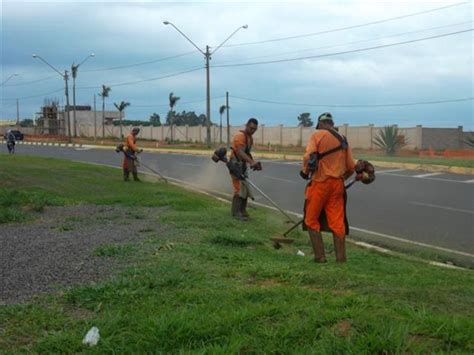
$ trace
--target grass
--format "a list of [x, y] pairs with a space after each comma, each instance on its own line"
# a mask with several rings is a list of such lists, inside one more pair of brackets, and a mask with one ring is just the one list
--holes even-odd
[[[301, 257], [295, 255], [298, 248], [310, 256], [310, 248], [302, 232], [296, 232], [296, 246], [274, 250], [267, 239], [286, 228], [277, 214], [264, 210], [252, 211], [252, 222], [244, 223], [230, 219], [228, 205], [206, 196], [198, 195], [164, 183], [129, 183], [125, 189], [118, 170], [52, 159], [0, 155], [0, 178], [3, 194], [12, 191], [28, 191], [64, 204], [85, 203], [162, 207], [158, 218], [164, 229], [159, 233], [147, 232], [147, 239], [138, 243], [104, 246], [95, 250], [96, 257], [133, 257], [136, 263], [107, 281], [85, 285], [43, 297], [31, 304], [0, 306], [0, 352], [69, 353], [211, 353], [215, 354], [244, 353], [472, 353], [474, 349], [474, 278], [471, 271], [449, 270], [349, 246], [347, 265], [335, 265], [331, 246], [327, 246], [330, 261], [322, 266], [312, 263], [309, 256]], [[99, 327], [101, 339], [96, 348], [85, 348], [80, 341], [92, 326]]]

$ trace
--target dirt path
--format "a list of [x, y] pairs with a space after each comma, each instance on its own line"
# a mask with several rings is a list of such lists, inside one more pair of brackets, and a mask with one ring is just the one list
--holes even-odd
[[150, 233], [160, 234], [161, 230], [156, 218], [161, 210], [155, 208], [139, 209], [114, 206], [76, 205], [63, 207], [48, 207], [33, 222], [8, 224], [0, 226], [0, 244], [1, 254], [0, 263], [1, 277], [0, 304], [9, 304], [25, 302], [34, 295], [77, 284], [102, 279], [124, 266], [118, 259], [94, 255], [94, 250], [98, 247], [115, 243], [124, 243], [142, 240]]

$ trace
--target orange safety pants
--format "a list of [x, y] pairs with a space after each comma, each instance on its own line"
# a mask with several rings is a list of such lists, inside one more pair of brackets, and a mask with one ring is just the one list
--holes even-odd
[[331, 231], [335, 237], [344, 238], [348, 231], [348, 226], [345, 209], [346, 196], [343, 178], [329, 178], [321, 182], [315, 181], [311, 181], [306, 188], [305, 195], [305, 217], [304, 222], [307, 228], [318, 231]]
[[230, 175], [232, 182], [234, 196], [239, 196], [240, 194], [240, 180], [235, 177], [234, 175], [230, 174]]

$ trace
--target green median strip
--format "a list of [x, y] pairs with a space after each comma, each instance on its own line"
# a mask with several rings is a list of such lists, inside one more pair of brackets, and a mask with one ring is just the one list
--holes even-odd
[[[0, 305], [0, 352], [69, 353], [88, 351], [94, 353], [322, 353], [474, 353], [474, 278], [472, 271], [443, 269], [390, 255], [386, 255], [349, 245], [347, 265], [336, 265], [330, 242], [327, 246], [329, 262], [323, 265], [313, 263], [306, 235], [297, 230], [295, 246], [274, 250], [268, 239], [288, 228], [277, 213], [263, 209], [251, 210], [252, 220], [246, 223], [230, 219], [229, 204], [161, 182], [124, 183], [119, 170], [47, 158], [0, 155], [0, 229], [5, 230], [33, 226], [57, 206], [104, 206], [109, 215], [71, 216], [65, 221], [70, 228], [52, 231], [65, 240], [82, 228], [89, 228], [86, 233], [100, 233], [108, 221], [126, 228], [134, 223], [140, 227], [128, 232], [132, 239], [121, 244], [108, 242], [92, 248], [87, 259], [98, 260], [113, 269], [108, 278], [64, 288], [59, 281], [51, 293], [31, 299], [25, 304]], [[93, 325], [99, 329], [101, 338], [97, 346], [90, 349], [81, 343], [84, 336]], [[91, 221], [102, 218], [103, 222], [95, 227]], [[295, 255], [299, 249], [305, 257]]]

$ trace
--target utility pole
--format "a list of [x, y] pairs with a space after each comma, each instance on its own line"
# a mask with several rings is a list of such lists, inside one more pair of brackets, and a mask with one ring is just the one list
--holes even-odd
[[212, 146], [211, 145], [211, 128], [210, 130], [211, 123], [210, 92], [210, 67], [209, 63], [212, 54], [213, 54], [220, 48], [232, 37], [241, 29], [246, 29], [249, 27], [246, 25], [240, 26], [219, 45], [211, 52], [210, 48], [207, 44], [205, 52], [201, 49], [185, 34], [177, 27], [172, 23], [168, 21], [163, 21], [163, 25], [170, 25], [185, 38], [205, 57], [206, 81], [206, 141], [208, 147]]
[[76, 114], [76, 80], [77, 74], [79, 67], [83, 64], [90, 58], [96, 56], [94, 55], [96, 54], [92, 53], [86, 57], [82, 62], [76, 65], [73, 63], [71, 66], [71, 72], [73, 80], [73, 113], [74, 133], [74, 137], [78, 136], [77, 135], [77, 130], [76, 125], [77, 127]]
[[206, 50], [205, 54], [206, 62], [205, 69], [206, 67], [206, 138], [207, 146], [210, 147], [211, 145], [211, 130], [210, 128], [211, 124], [211, 120], [210, 97], [210, 69], [209, 60], [211, 59], [211, 55], [208, 44], [207, 46], [206, 44]]
[[[67, 112], [68, 134], [68, 141], [70, 144], [72, 140], [71, 131], [71, 125], [70, 114], [69, 109], [70, 109], [69, 105], [69, 101], [68, 80], [68, 71], [66, 70], [62, 73], [43, 58], [42, 57], [35, 54], [33, 54], [32, 57], [40, 60], [47, 65], [57, 73], [64, 79], [65, 83], [65, 87], [66, 105], [64, 111], [65, 114]], [[63, 117], [65, 121], [64, 114], [63, 116]]]
[[229, 111], [230, 107], [229, 106], [229, 94], [230, 93], [226, 92], [226, 109], [227, 127], [227, 150], [231, 149], [230, 148], [230, 128]]
[[94, 142], [96, 142], [97, 136], [97, 123], [96, 106], [96, 94], [94, 94], [94, 101], [93, 99], [94, 107], [93, 105], [94, 109]]
[[77, 131], [76, 124], [77, 126], [76, 117], [76, 84], [77, 68], [79, 68], [73, 65], [72, 64], [71, 70], [73, 81], [73, 127], [74, 137], [77, 137]]
[[16, 99], [17, 116], [17, 126], [20, 126], [19, 109], [19, 99]]
[[68, 131], [68, 142], [71, 143], [72, 141], [71, 129], [71, 125], [69, 101], [68, 81], [68, 71], [66, 70], [64, 71], [65, 89], [66, 103], [65, 112], [67, 113]]

